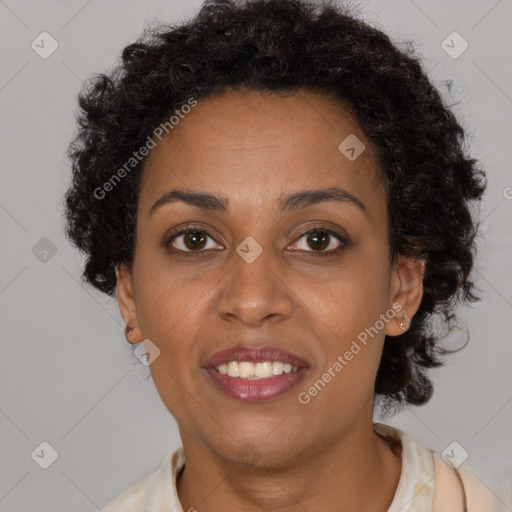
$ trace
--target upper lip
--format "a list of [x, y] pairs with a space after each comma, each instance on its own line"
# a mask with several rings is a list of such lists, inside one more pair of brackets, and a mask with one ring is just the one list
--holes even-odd
[[303, 358], [287, 351], [276, 347], [268, 346], [257, 348], [252, 348], [240, 346], [233, 347], [219, 351], [210, 356], [204, 365], [205, 368], [213, 368], [232, 361], [247, 361], [252, 362], [279, 361], [290, 364], [297, 367], [309, 367], [308, 362]]

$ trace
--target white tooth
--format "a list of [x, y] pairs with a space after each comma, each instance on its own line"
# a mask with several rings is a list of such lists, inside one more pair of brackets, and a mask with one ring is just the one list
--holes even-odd
[[272, 374], [275, 375], [281, 375], [283, 372], [283, 363], [279, 361], [274, 361], [272, 364]]
[[265, 361], [256, 363], [245, 361], [230, 361], [232, 362], [220, 364], [217, 368], [220, 374], [236, 377], [253, 380], [255, 379], [268, 378], [272, 376], [276, 376], [298, 370], [298, 367], [290, 364], [279, 361]]
[[239, 371], [238, 362], [234, 361], [230, 362], [229, 362], [227, 366], [227, 374], [231, 377], [239, 377]]
[[238, 366], [239, 372], [239, 376], [242, 378], [249, 378], [254, 377], [255, 370], [254, 365], [252, 362], [239, 362]]
[[261, 378], [267, 378], [271, 376], [272, 374], [272, 363], [270, 362], [258, 362], [255, 366], [255, 376]]

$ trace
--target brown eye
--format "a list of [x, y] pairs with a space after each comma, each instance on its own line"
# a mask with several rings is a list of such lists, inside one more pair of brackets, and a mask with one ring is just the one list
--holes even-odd
[[[170, 239], [168, 243], [175, 252], [202, 252], [207, 249], [214, 249], [219, 247], [206, 232], [194, 229], [187, 229], [176, 234]], [[211, 241], [208, 247], [209, 240]]]
[[318, 232], [312, 233], [307, 235], [307, 242], [310, 248], [321, 250], [325, 250], [329, 246], [329, 242], [331, 237], [328, 233], [320, 231], [316, 231]]
[[206, 237], [203, 233], [199, 232], [192, 232], [183, 234], [183, 240], [184, 244], [187, 248], [191, 250], [199, 249], [203, 249], [206, 241]]
[[301, 236], [298, 241], [292, 246], [293, 250], [308, 252], [316, 256], [320, 256], [335, 255], [348, 245], [347, 241], [337, 233], [327, 228], [313, 228]]

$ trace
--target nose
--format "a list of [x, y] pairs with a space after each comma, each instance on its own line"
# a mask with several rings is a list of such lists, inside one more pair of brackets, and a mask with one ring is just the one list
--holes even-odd
[[222, 281], [217, 301], [217, 307], [219, 315], [226, 320], [239, 323], [249, 327], [256, 327], [261, 326], [270, 321], [275, 322], [289, 318], [293, 310], [293, 304], [292, 293], [285, 281], [285, 277], [278, 262], [273, 260], [272, 250], [264, 250], [253, 262], [247, 262], [237, 253], [232, 254], [233, 264], [232, 269]]

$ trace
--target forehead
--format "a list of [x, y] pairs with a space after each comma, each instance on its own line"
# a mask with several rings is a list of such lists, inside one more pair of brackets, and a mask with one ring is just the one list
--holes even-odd
[[[187, 188], [197, 190], [209, 190], [232, 198], [233, 208], [236, 202], [246, 206], [252, 203], [256, 206], [273, 201], [280, 195], [296, 190], [334, 186], [340, 186], [368, 201], [375, 201], [375, 196], [382, 194], [382, 184], [378, 176], [376, 160], [373, 148], [362, 132], [352, 112], [337, 100], [324, 94], [300, 89], [297, 93], [273, 94], [250, 91], [233, 91], [202, 100], [169, 131], [149, 154], [144, 167], [139, 203], [142, 209], [148, 210], [161, 194], [173, 188]], [[359, 154], [354, 160], [352, 146]]]

